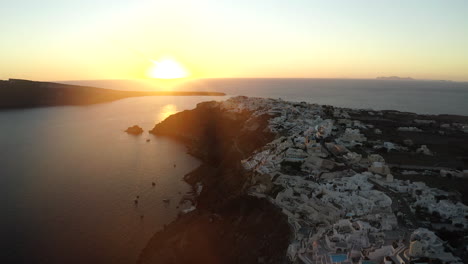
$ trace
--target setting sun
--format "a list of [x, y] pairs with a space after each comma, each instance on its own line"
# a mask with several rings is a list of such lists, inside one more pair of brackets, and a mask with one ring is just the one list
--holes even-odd
[[148, 73], [149, 77], [159, 79], [172, 79], [183, 78], [188, 76], [188, 72], [186, 70], [181, 64], [176, 61], [172, 59], [161, 59], [163, 60], [156, 61], [152, 60], [153, 64], [151, 68], [149, 69]]

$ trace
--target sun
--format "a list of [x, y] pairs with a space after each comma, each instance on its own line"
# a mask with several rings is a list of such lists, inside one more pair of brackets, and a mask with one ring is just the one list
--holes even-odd
[[152, 60], [153, 64], [149, 70], [148, 73], [149, 77], [159, 79], [172, 79], [183, 78], [188, 77], [188, 73], [186, 69], [179, 63], [175, 60], [171, 59], [162, 59], [158, 61]]

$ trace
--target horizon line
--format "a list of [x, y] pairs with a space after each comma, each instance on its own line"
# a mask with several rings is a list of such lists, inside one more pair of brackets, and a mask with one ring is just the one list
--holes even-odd
[[[61, 80], [55, 80], [49, 82], [63, 82], [86, 81], [143, 81], [160, 81], [162, 82], [179, 81], [204, 80], [209, 79], [214, 79], [212, 80], [221, 79], [292, 79], [306, 79], [329, 80], [368, 80], [391, 81], [426, 81], [451, 82], [464, 83], [468, 82], [468, 80], [459, 81], [455, 80], [439, 79], [418, 79], [410, 77], [388, 76], [380, 76], [373, 78], [364, 78], [342, 77], [338, 77], [334, 78], [330, 77], [211, 77], [189, 78], [165, 79], [143, 78], [114, 79], [83, 79]], [[402, 78], [401, 80], [397, 79], [392, 80], [380, 79], [379, 78], [383, 77], [397, 77]], [[412, 78], [410, 79], [403, 79], [405, 78]]]

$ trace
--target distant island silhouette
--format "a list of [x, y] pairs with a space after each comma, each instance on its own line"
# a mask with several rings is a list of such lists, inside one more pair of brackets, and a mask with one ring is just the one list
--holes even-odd
[[375, 79], [380, 80], [416, 80], [410, 77], [406, 77], [392, 76], [387, 77], [383, 76], [382, 77], [378, 77]]
[[123, 91], [84, 86], [63, 84], [50, 82], [42, 82], [18, 79], [10, 79], [8, 80], [0, 80], [0, 109], [20, 108], [24, 108], [48, 106], [75, 105], [87, 105], [108, 102], [130, 97], [149, 96], [224, 96], [224, 93], [216, 92], [180, 91]]

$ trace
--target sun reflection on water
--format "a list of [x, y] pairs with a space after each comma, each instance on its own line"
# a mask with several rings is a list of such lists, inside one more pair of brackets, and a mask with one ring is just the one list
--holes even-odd
[[168, 104], [164, 106], [161, 111], [158, 115], [158, 119], [157, 122], [160, 122], [164, 120], [171, 115], [177, 113], [177, 109], [176, 105], [172, 104]]

